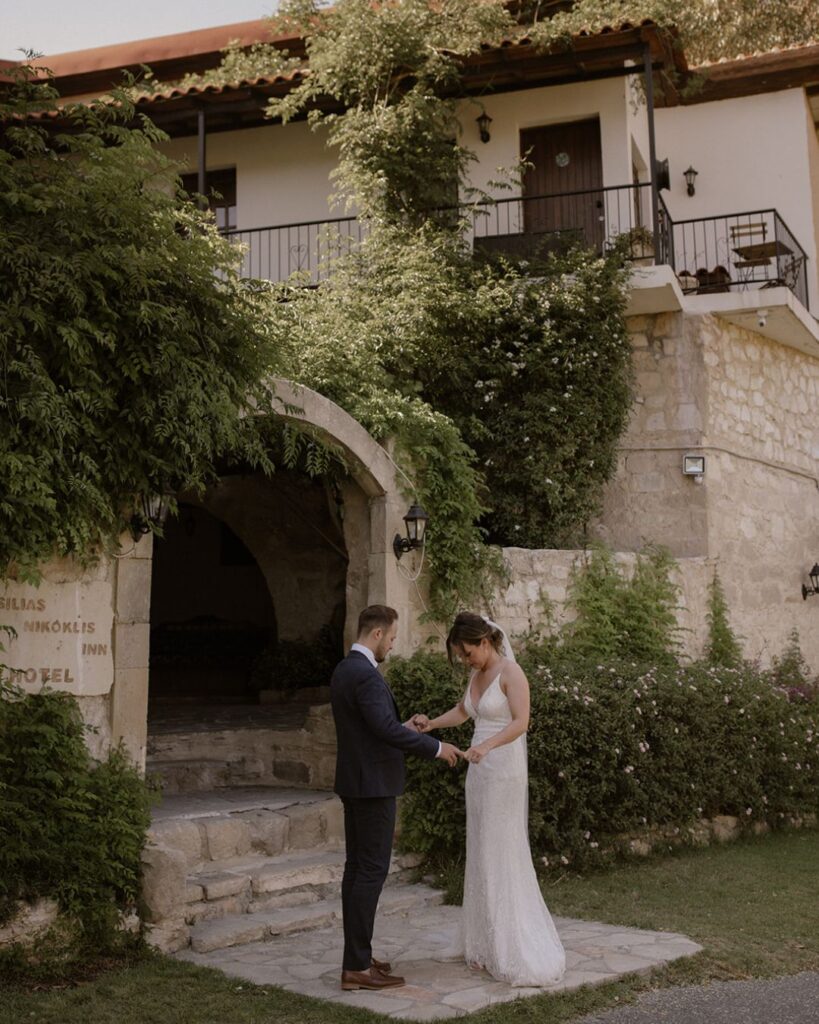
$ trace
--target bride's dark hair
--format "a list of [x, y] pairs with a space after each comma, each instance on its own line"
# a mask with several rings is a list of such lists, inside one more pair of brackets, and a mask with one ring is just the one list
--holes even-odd
[[503, 653], [504, 638], [501, 630], [490, 625], [481, 615], [471, 612], [459, 612], [455, 619], [446, 640], [447, 653], [451, 664], [455, 664], [458, 659], [458, 649], [462, 651], [464, 643], [475, 647], [486, 637], [499, 655]]

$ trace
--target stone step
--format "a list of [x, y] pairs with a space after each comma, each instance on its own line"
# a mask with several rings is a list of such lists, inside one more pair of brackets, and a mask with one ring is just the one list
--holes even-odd
[[[231, 860], [208, 866], [187, 877], [185, 920], [189, 925], [240, 913], [253, 914], [269, 910], [298, 907], [339, 896], [345, 857], [343, 850], [286, 855], [273, 859], [257, 857]], [[397, 854], [391, 862], [387, 885], [398, 885], [415, 866], [414, 859]]]
[[197, 708], [180, 717], [170, 713], [170, 717], [153, 721], [148, 736], [147, 770], [157, 778], [165, 793], [192, 793], [226, 787], [255, 785], [323, 788], [332, 786], [336, 754], [335, 733], [329, 704], [281, 708], [260, 706]]
[[[278, 936], [318, 929], [332, 925], [341, 918], [341, 901], [324, 899], [314, 904], [241, 914], [232, 914], [219, 919], [202, 921], [191, 928], [190, 937], [193, 951], [203, 953], [219, 949], [271, 939]], [[421, 907], [439, 904], [443, 901], [443, 893], [423, 885], [399, 885], [384, 891], [379, 904], [379, 914], [409, 913]]]
[[[296, 850], [333, 849], [344, 841], [343, 809], [340, 801], [333, 793], [305, 791], [281, 791], [287, 795], [279, 795], [275, 789], [263, 789], [258, 797], [230, 800], [227, 795], [221, 801], [212, 793], [166, 800], [167, 812], [155, 817], [148, 834], [149, 843], [182, 851], [190, 868], [253, 854], [274, 856]], [[240, 790], [245, 794], [252, 794], [254, 790]]]
[[239, 758], [233, 760], [198, 758], [164, 760], [153, 757], [146, 761], [146, 774], [157, 784], [164, 794], [172, 795], [226, 788], [239, 784], [246, 785], [266, 779], [262, 764], [256, 762], [248, 763], [247, 759]]

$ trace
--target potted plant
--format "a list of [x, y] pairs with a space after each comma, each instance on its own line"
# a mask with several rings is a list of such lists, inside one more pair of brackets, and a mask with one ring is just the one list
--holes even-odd
[[640, 265], [650, 264], [654, 258], [654, 234], [644, 226], [636, 226], [625, 233], [627, 238], [629, 255], [634, 262]]

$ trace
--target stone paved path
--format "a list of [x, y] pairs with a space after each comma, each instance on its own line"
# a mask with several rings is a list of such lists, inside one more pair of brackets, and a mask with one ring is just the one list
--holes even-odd
[[380, 1012], [399, 1019], [434, 1020], [460, 1016], [494, 1004], [548, 992], [557, 992], [607, 982], [627, 973], [645, 973], [669, 961], [698, 952], [702, 948], [682, 935], [626, 928], [567, 918], [555, 918], [567, 955], [567, 972], [561, 984], [545, 989], [510, 987], [447, 957], [454, 944], [460, 913], [459, 907], [439, 906], [377, 919], [374, 946], [375, 956], [392, 961], [394, 971], [407, 977], [408, 985], [384, 993], [340, 991], [341, 926], [205, 953], [186, 950], [175, 955], [180, 959], [222, 970], [229, 975], [262, 985], [275, 985], [302, 994]]

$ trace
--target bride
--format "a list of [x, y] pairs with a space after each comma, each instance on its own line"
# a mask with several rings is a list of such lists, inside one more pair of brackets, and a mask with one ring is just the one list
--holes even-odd
[[565, 954], [556, 929], [541, 894], [531, 857], [527, 833], [528, 783], [526, 740], [530, 709], [529, 686], [503, 631], [494, 623], [472, 612], [458, 613], [446, 641], [450, 662], [462, 661], [471, 671], [464, 697], [454, 708], [434, 719], [417, 714], [412, 721], [423, 732], [460, 725], [471, 717], [475, 722], [472, 744], [464, 756], [469, 763], [465, 787], [467, 818], [466, 864], [462, 920], [465, 959], [470, 966], [487, 970], [493, 977], [515, 986], [548, 986], [560, 981], [565, 969]]

